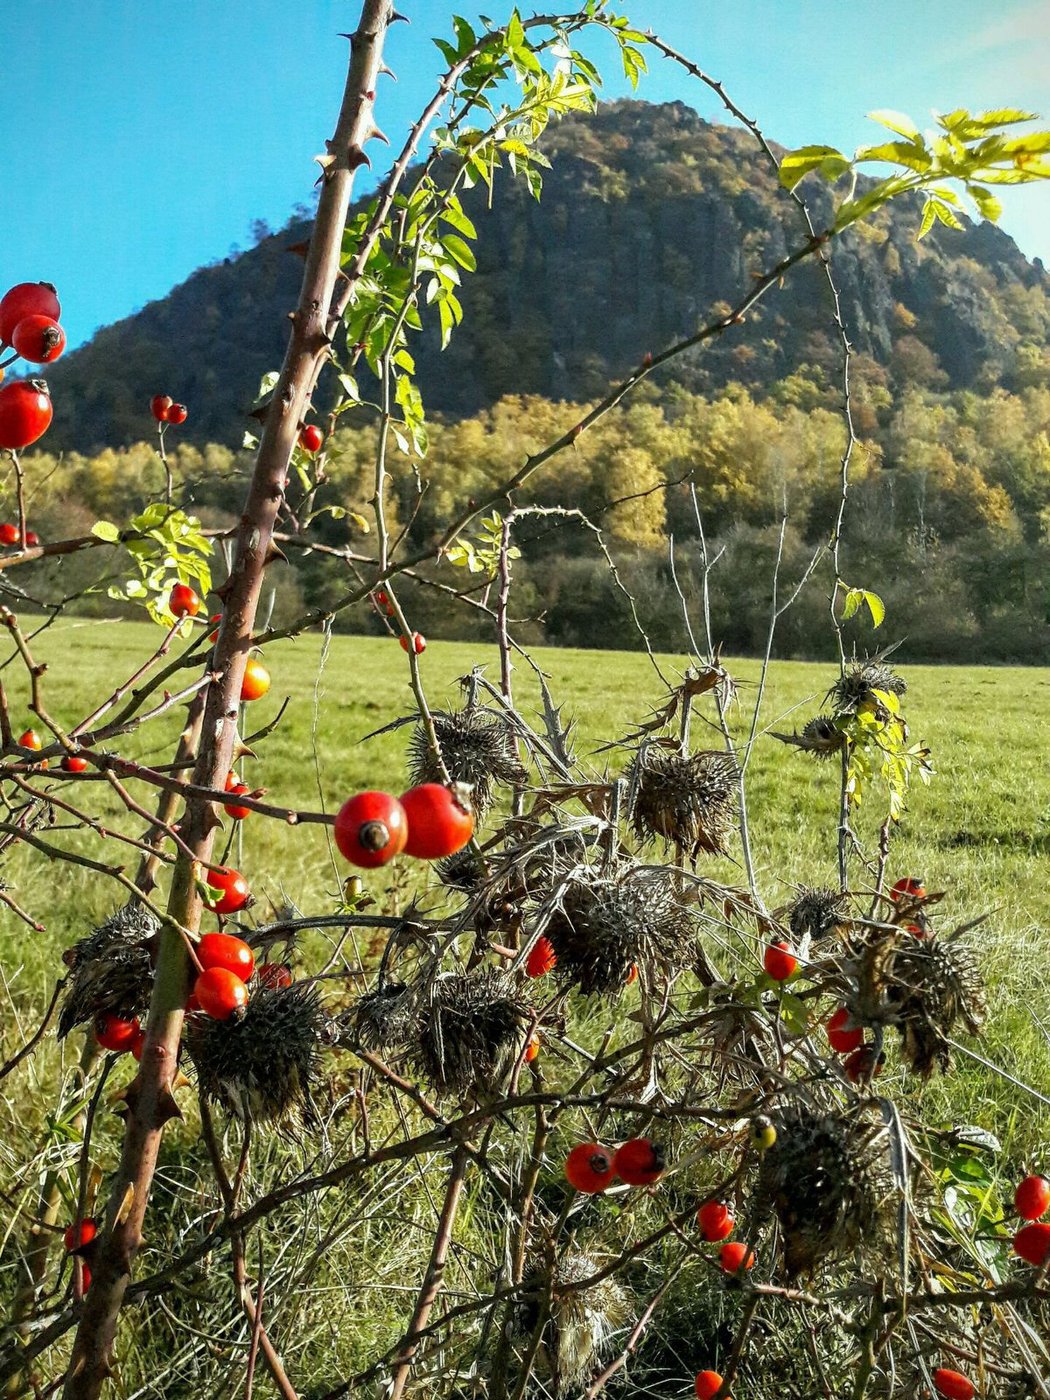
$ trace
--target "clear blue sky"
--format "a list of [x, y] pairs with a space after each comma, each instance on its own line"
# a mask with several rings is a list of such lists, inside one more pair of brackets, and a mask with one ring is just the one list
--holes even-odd
[[[39, 278], [57, 283], [72, 344], [163, 294], [199, 266], [249, 242], [252, 219], [282, 224], [296, 203], [310, 198], [315, 169], [310, 162], [330, 130], [345, 71], [346, 45], [336, 34], [354, 27], [359, 0], [65, 0], [30, 10], [7, 1], [0, 11], [0, 49], [4, 100], [0, 114], [0, 284]], [[651, 26], [726, 84], [740, 105], [789, 147], [821, 139], [848, 148], [874, 138], [863, 114], [880, 106], [906, 111], [924, 126], [932, 108], [1025, 106], [1050, 118], [1050, 3], [1037, 0], [618, 0], [638, 27]], [[429, 36], [447, 33], [453, 12], [502, 14], [498, 0], [481, 5], [444, 0], [397, 0], [413, 24], [394, 26], [388, 56], [400, 82], [382, 81], [379, 120], [395, 144], [431, 90], [441, 62]], [[1004, 225], [1028, 255], [1050, 260], [1050, 188], [1004, 191]], [[655, 55], [640, 95], [657, 102], [681, 98], [713, 118], [717, 106], [701, 86]], [[593, 51], [606, 60], [608, 96], [627, 91], [607, 42], [595, 42]]]

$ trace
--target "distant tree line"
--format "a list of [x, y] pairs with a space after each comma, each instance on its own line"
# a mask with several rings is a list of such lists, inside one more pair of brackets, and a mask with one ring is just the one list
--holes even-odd
[[[700, 525], [715, 564], [708, 582], [717, 632], [730, 652], [753, 652], [765, 643], [771, 570], [783, 517], [787, 517], [781, 577], [792, 582], [831, 533], [838, 504], [843, 423], [835, 408], [836, 391], [819, 368], [808, 366], [778, 382], [761, 402], [737, 384], [710, 398], [672, 385], [659, 404], [642, 396], [581, 436], [570, 461], [530, 483], [528, 502], [550, 507], [572, 499], [593, 526], [599, 527], [655, 647], [676, 650], [686, 639], [671, 570], [670, 539], [678, 583], [694, 611], [700, 599]], [[854, 420], [861, 440], [854, 463], [844, 551], [850, 582], [882, 593], [909, 659], [1043, 662], [1050, 614], [1050, 388], [1040, 384], [1009, 392], [940, 391], [921, 382], [892, 395], [887, 370], [859, 356], [854, 375]], [[422, 491], [408, 465], [393, 477], [392, 519], [416, 547], [424, 548], [459, 505], [483, 494], [528, 454], [580, 418], [585, 407], [533, 397], [508, 397], [471, 418], [432, 422], [429, 456], [418, 465]], [[573, 516], [522, 519], [517, 529], [515, 608], [521, 637], [565, 646], [639, 646], [627, 599], [612, 577], [593, 529]], [[46, 539], [87, 531], [98, 518], [126, 518], [128, 506], [158, 498], [165, 476], [152, 444], [90, 455], [38, 453], [25, 459], [33, 524]], [[315, 536], [330, 547], [368, 554], [369, 540], [352, 517], [372, 495], [375, 426], [348, 415], [328, 445], [327, 481], [317, 496]], [[230, 525], [249, 456], [224, 446], [180, 444], [170, 454], [178, 499], [214, 529]], [[826, 654], [828, 574], [818, 566], [799, 604], [785, 619], [777, 651], [799, 657]], [[422, 630], [435, 637], [484, 637], [492, 627], [484, 612], [452, 605], [445, 590], [420, 582], [412, 612]], [[326, 601], [326, 590], [343, 589], [317, 555], [294, 548], [286, 548], [297, 587], [281, 589], [280, 622]], [[120, 607], [106, 596], [106, 554], [90, 552], [64, 564], [62, 593], [99, 577], [96, 591], [78, 606], [111, 613]], [[486, 603], [486, 578], [445, 562], [423, 574]], [[38, 564], [29, 594], [54, 597], [53, 564]], [[383, 625], [365, 604], [339, 625], [365, 632]]]

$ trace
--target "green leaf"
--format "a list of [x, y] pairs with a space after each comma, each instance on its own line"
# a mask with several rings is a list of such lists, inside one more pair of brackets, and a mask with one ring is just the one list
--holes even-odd
[[883, 600], [876, 594], [870, 591], [858, 588], [851, 588], [847, 590], [842, 616], [843, 620], [848, 620], [856, 614], [862, 605], [867, 606], [874, 626], [877, 630], [885, 618], [885, 606]]
[[91, 528], [92, 535], [108, 543], [117, 543], [121, 537], [119, 527], [108, 521], [99, 520]]
[[459, 56], [457, 51], [454, 46], [444, 40], [435, 38], [433, 42], [439, 49], [446, 61], [449, 68], [453, 67], [457, 64]]
[[936, 213], [933, 199], [927, 199], [924, 207], [921, 222], [916, 237], [916, 241], [921, 241], [926, 235], [932, 227], [936, 219]]
[[989, 191], [977, 185], [968, 185], [967, 189], [983, 218], [994, 223], [998, 222], [1002, 212], [1002, 206], [1000, 200]]
[[933, 204], [935, 217], [942, 223], [953, 230], [962, 231], [965, 226], [952, 209], [939, 198], [933, 196], [929, 202]]
[[973, 125], [983, 128], [988, 129], [1031, 121], [1040, 119], [1038, 114], [1018, 109], [1005, 108], [988, 110], [974, 115], [971, 119]]
[[800, 148], [785, 155], [780, 163], [779, 176], [782, 185], [792, 190], [806, 174], [819, 170], [828, 178], [827, 170], [839, 167], [836, 178], [850, 168], [850, 161], [839, 151], [833, 147], [825, 145], [813, 145]]
[[456, 55], [457, 60], [465, 57], [478, 41], [473, 29], [466, 19], [458, 15], [453, 18], [453, 30], [458, 41], [458, 49]]
[[444, 251], [469, 272], [476, 271], [476, 259], [474, 253], [463, 239], [454, 234], [445, 234], [442, 240]]
[[784, 992], [781, 997], [780, 1006], [780, 1017], [787, 1031], [793, 1035], [804, 1035], [808, 1029], [809, 1021], [806, 1002], [799, 997], [789, 992]]
[[884, 109], [867, 113], [868, 118], [911, 141], [921, 141], [921, 134], [918, 127], [908, 116], [889, 109]]
[[472, 240], [476, 240], [478, 236], [476, 228], [474, 224], [462, 209], [458, 200], [453, 195], [441, 216], [444, 221], [448, 223], [462, 235]]

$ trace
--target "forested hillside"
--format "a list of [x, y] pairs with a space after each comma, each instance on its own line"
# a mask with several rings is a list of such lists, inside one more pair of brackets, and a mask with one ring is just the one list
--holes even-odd
[[[490, 210], [484, 189], [473, 190], [464, 203], [480, 231], [478, 273], [464, 281], [465, 321], [443, 356], [433, 334], [424, 334], [417, 358], [429, 410], [462, 417], [486, 409], [508, 394], [533, 394], [556, 400], [592, 398], [644, 353], [693, 330], [717, 302], [731, 298], [799, 241], [797, 214], [747, 134], [705, 122], [685, 105], [623, 101], [604, 105], [594, 118], [567, 118], [549, 131], [542, 145], [553, 162], [540, 204], [507, 178]], [[1050, 383], [1048, 280], [1040, 264], [1029, 264], [1010, 238], [988, 223], [915, 241], [915, 211], [905, 203], [887, 208], [836, 246], [833, 262], [856, 349], [880, 366], [889, 388], [1016, 390]], [[192, 407], [184, 433], [190, 441], [238, 444], [259, 378], [279, 361], [285, 314], [295, 300], [302, 264], [286, 249], [303, 238], [307, 226], [295, 223], [242, 255], [200, 270], [164, 299], [108, 329], [52, 369], [56, 414], [48, 446], [85, 451], [131, 444], [149, 427], [144, 410], [153, 392], [168, 391]], [[761, 398], [799, 369], [819, 387], [833, 371], [838, 353], [818, 268], [803, 266], [735, 333], [668, 370], [685, 389], [708, 394], [734, 381]], [[827, 213], [826, 192], [813, 192], [818, 214]]]

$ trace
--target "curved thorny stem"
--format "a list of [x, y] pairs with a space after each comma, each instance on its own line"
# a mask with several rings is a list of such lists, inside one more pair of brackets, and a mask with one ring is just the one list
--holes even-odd
[[[339, 271], [342, 238], [355, 172], [366, 160], [363, 147], [377, 133], [372, 113], [386, 30], [393, 18], [392, 0], [365, 0], [358, 28], [351, 39], [350, 64], [338, 120], [323, 163], [322, 189], [289, 345], [261, 435], [256, 464], [237, 535], [233, 566], [225, 588], [225, 609], [212, 667], [221, 677], [209, 687], [194, 778], [197, 785], [220, 787], [229, 768], [236, 735], [237, 704], [276, 517], [285, 489], [290, 460], [309, 399], [331, 343], [333, 296]], [[164, 1124], [179, 1113], [172, 1092], [190, 970], [186, 941], [170, 927], [162, 931], [141, 1068], [128, 1093], [129, 1110], [120, 1167], [114, 1180], [93, 1281], [76, 1337], [65, 1386], [66, 1400], [94, 1400], [109, 1373], [118, 1316], [140, 1241]], [[188, 799], [181, 833], [195, 860], [182, 851], [173, 872], [168, 917], [192, 933], [199, 927], [202, 908], [198, 885], [200, 863], [209, 860], [216, 821], [213, 805], [197, 797]]]

